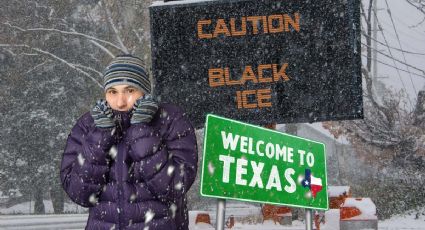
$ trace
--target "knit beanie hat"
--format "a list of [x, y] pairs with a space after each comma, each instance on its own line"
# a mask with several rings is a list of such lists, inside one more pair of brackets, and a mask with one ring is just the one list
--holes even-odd
[[104, 81], [103, 83], [105, 92], [109, 88], [116, 85], [125, 84], [133, 86], [139, 89], [146, 94], [151, 94], [151, 84], [147, 73], [142, 60], [134, 56], [127, 54], [123, 55], [120, 55], [114, 58], [108, 65], [105, 69], [103, 76]]

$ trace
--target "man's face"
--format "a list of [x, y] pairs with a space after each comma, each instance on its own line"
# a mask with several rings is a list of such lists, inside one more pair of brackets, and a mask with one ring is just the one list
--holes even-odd
[[120, 111], [127, 111], [131, 109], [137, 99], [144, 95], [144, 93], [136, 87], [128, 85], [117, 85], [107, 89], [105, 96], [107, 102], [110, 106], [112, 109]]

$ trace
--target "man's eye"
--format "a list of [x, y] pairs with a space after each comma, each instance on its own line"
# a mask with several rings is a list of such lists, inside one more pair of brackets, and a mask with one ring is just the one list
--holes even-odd
[[136, 91], [133, 89], [128, 89], [128, 93], [134, 93]]
[[116, 94], [116, 91], [110, 91], [107, 93], [112, 94]]

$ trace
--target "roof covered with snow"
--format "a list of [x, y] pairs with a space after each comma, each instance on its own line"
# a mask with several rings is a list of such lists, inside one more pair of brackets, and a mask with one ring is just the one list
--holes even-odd
[[358, 216], [353, 217], [345, 220], [373, 220], [377, 219], [376, 212], [376, 207], [372, 200], [369, 198], [346, 198], [344, 204], [340, 207], [354, 207], [360, 210], [361, 214]]
[[328, 193], [329, 197], [338, 197], [345, 194], [349, 194], [350, 190], [350, 186], [328, 186]]

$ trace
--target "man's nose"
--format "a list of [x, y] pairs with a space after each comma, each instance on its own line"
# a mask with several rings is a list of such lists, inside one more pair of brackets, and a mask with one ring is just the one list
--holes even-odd
[[127, 96], [124, 94], [119, 94], [118, 97], [117, 103], [117, 107], [121, 109], [126, 108], [127, 104]]

